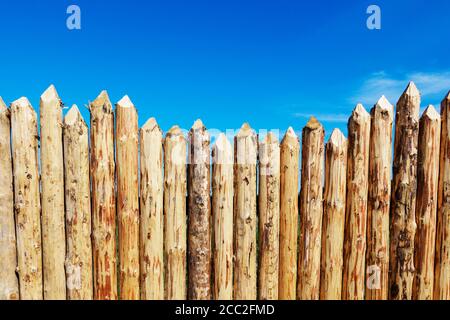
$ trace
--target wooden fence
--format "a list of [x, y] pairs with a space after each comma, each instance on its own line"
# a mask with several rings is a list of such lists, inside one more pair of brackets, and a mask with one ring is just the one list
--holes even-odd
[[223, 133], [211, 147], [209, 134], [201, 120], [196, 121], [186, 138], [176, 125], [164, 136], [155, 120], [150, 118], [139, 131], [137, 110], [127, 96], [118, 102], [114, 111], [106, 92], [102, 92], [89, 106], [91, 117], [88, 127], [75, 105], [62, 120], [61, 100], [52, 85], [40, 98], [40, 139], [36, 114], [26, 97], [16, 100], [8, 109], [0, 97], [0, 299], [235, 299], [244, 300], [265, 299], [302, 300], [450, 299], [450, 92], [442, 102], [441, 115], [430, 105], [419, 119], [420, 93], [411, 82], [398, 102], [395, 117], [393, 107], [383, 96], [368, 114], [361, 104], [355, 108], [348, 122], [348, 139], [336, 128], [326, 144], [324, 127], [313, 117], [302, 131], [302, 144], [290, 127], [281, 141], [271, 132], [260, 141], [248, 124], [244, 124], [235, 138], [233, 146]]

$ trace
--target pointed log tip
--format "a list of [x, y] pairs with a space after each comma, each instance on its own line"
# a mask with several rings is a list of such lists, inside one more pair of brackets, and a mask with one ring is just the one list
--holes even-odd
[[357, 104], [353, 111], [353, 116], [357, 115], [357, 116], [366, 118], [370, 118], [370, 115], [361, 103]]
[[224, 150], [225, 147], [230, 147], [231, 149], [231, 144], [224, 133], [220, 133], [216, 140], [215, 145], [215, 147], [220, 148], [218, 149]]
[[4, 101], [0, 95], [0, 112], [5, 112], [3, 111], [7, 110], [7, 107]]
[[128, 95], [126, 95], [118, 102], [117, 102], [116, 106], [118, 107], [125, 108], [134, 108], [134, 104], [133, 104]]
[[334, 146], [339, 146], [345, 143], [347, 140], [343, 133], [337, 128], [335, 129], [334, 129], [330, 137], [329, 142], [331, 144], [336, 145]]
[[148, 119], [144, 125], [142, 126], [142, 130], [144, 130], [150, 132], [157, 131], [162, 132], [155, 118], [153, 117], [149, 119]]
[[241, 127], [237, 135], [239, 137], [247, 137], [253, 134], [253, 130], [252, 129], [248, 123], [244, 123]]
[[22, 108], [31, 106], [30, 102], [29, 101], [26, 97], [22, 97], [16, 100], [17, 101], [12, 102], [11, 106], [16, 107], [22, 107]]
[[277, 135], [271, 131], [264, 137], [263, 141], [262, 139], [262, 144], [267, 144], [278, 143], [279, 140], [278, 139]]
[[412, 97], [413, 96], [420, 96], [420, 93], [415, 84], [413, 81], [410, 81], [408, 85], [403, 94], [403, 95], [407, 95]]
[[41, 96], [41, 101], [47, 101], [60, 100], [59, 96], [54, 85], [52, 83], [44, 92]]
[[295, 132], [293, 128], [291, 127], [289, 127], [286, 132], [285, 134], [286, 138], [288, 136], [293, 138], [297, 138], [298, 137]]
[[112, 110], [112, 108], [108, 94], [106, 90], [103, 90], [97, 97], [94, 101], [91, 102], [90, 107], [91, 108], [101, 108], [105, 107], [109, 110]]
[[313, 116], [311, 116], [307, 124], [306, 123], [306, 128], [313, 130], [317, 129], [322, 127], [321, 123]]
[[450, 101], [450, 89], [449, 91], [445, 98], [443, 99], [449, 101]]
[[173, 125], [167, 133], [167, 136], [182, 136], [183, 134], [181, 130], [178, 125], [174, 125], [174, 127]]
[[70, 126], [75, 124], [78, 120], [82, 119], [82, 117], [77, 105], [74, 104], [67, 113], [64, 119], [64, 121], [65, 125]]
[[197, 119], [194, 123], [191, 129], [195, 131], [196, 130], [206, 130], [206, 128], [203, 123], [201, 119]]
[[393, 106], [387, 99], [384, 95], [377, 101], [377, 102], [375, 106], [376, 108], [380, 108], [387, 111], [392, 112], [393, 112]]
[[433, 105], [429, 105], [425, 110], [422, 116], [422, 118], [427, 118], [431, 120], [438, 120], [440, 119], [440, 115], [434, 107]]

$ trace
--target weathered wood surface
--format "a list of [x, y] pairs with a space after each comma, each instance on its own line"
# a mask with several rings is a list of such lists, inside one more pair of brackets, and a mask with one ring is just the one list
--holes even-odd
[[0, 96], [0, 189], [0, 300], [19, 300], [19, 293], [18, 280], [16, 275], [17, 259], [16, 239], [14, 215], [14, 202], [13, 181], [12, 168], [10, 122], [10, 111]]
[[67, 252], [65, 266], [66, 271], [67, 297], [70, 300], [93, 300], [93, 294], [92, 246], [91, 239], [92, 228], [90, 187], [89, 168], [89, 130], [76, 105], [74, 105], [69, 111], [64, 119], [63, 141], [64, 149], [65, 198], [66, 220], [66, 228]]
[[150, 118], [140, 130], [140, 211], [140, 263], [141, 285], [141, 298], [145, 300], [164, 300], [164, 263], [163, 259], [164, 251], [164, 245], [163, 198], [163, 150], [162, 146], [163, 140], [162, 132], [154, 118]]
[[434, 299], [450, 300], [450, 91], [441, 104], [441, 121], [440, 162], [438, 197], [437, 231], [436, 242], [436, 254], [434, 295]]
[[324, 205], [323, 220], [321, 265], [320, 300], [341, 300], [342, 291], [343, 253], [345, 218], [346, 196], [347, 156], [348, 144], [347, 140], [339, 129], [335, 129], [332, 134], [326, 146], [325, 157], [325, 182]]
[[189, 300], [209, 300], [211, 296], [211, 226], [210, 222], [211, 216], [210, 187], [210, 137], [201, 120], [197, 120], [194, 124], [189, 133], [188, 191], [189, 205], [188, 253], [189, 269]]
[[440, 134], [441, 133], [440, 116], [433, 106], [428, 106], [420, 120], [419, 127], [417, 181], [418, 185], [417, 190], [417, 203], [416, 208], [417, 230], [415, 241], [415, 259], [416, 273], [414, 277], [413, 290], [413, 299], [418, 300], [433, 300], [434, 272], [435, 250], [436, 239], [437, 197], [439, 170]]
[[117, 204], [119, 252], [119, 291], [121, 300], [136, 300], [140, 299], [139, 258], [139, 197], [138, 174], [138, 117], [136, 109], [128, 96], [124, 96], [116, 105], [116, 148], [117, 170]]
[[259, 144], [259, 194], [258, 198], [259, 208], [259, 264], [258, 291], [260, 300], [278, 300], [278, 296], [279, 258], [279, 232], [280, 210], [280, 146], [277, 137], [270, 131], [263, 140]]
[[235, 256], [234, 273], [234, 283], [233, 287], [235, 300], [256, 300], [257, 296], [257, 244], [256, 240], [257, 224], [257, 200], [256, 187], [257, 143], [257, 136], [246, 122], [241, 128], [235, 139], [234, 192], [234, 252]]
[[94, 298], [97, 300], [116, 300], [118, 297], [117, 279], [116, 236], [116, 211], [115, 178], [114, 139], [114, 115], [111, 103], [107, 94], [104, 90], [89, 106], [91, 117], [90, 139], [91, 143], [90, 163], [92, 196], [93, 255], [94, 273]]
[[391, 206], [390, 259], [390, 299], [412, 299], [412, 288], [415, 269], [414, 264], [414, 239], [417, 226], [415, 214], [416, 202], [417, 174], [417, 162], [419, 123], [420, 100], [420, 94], [413, 82], [410, 83], [397, 104], [395, 130], [392, 195]]
[[369, 161], [369, 183], [367, 225], [366, 279], [366, 287], [365, 300], [387, 300], [389, 289], [389, 219], [391, 187], [392, 139], [393, 107], [383, 95], [371, 111], [371, 127]]
[[345, 227], [343, 280], [342, 297], [343, 300], [363, 300], [365, 291], [365, 273], [367, 217], [368, 177], [371, 116], [360, 103], [354, 109], [348, 124], [348, 151], [347, 174], [347, 193]]
[[323, 211], [323, 190], [322, 183], [324, 172], [324, 128], [316, 119], [312, 117], [303, 130], [302, 137], [302, 170], [300, 200], [300, 234], [298, 264], [298, 277], [297, 298], [301, 300], [318, 300], [320, 296], [320, 270], [322, 223]]
[[20, 98], [11, 104], [11, 135], [13, 163], [14, 189], [14, 203], [17, 243], [17, 271], [19, 282], [21, 300], [43, 300], [42, 263], [41, 212], [38, 163], [38, 140], [37, 117], [28, 99]]
[[213, 298], [216, 300], [233, 300], [233, 150], [231, 144], [223, 133], [218, 136], [212, 151], [213, 159], [212, 188], [212, 210], [214, 221], [214, 281]]
[[298, 206], [298, 188], [299, 166], [299, 141], [293, 129], [289, 127], [280, 145], [280, 232], [279, 243], [280, 247], [279, 264], [279, 300], [296, 300], [297, 268], [298, 227], [298, 219], [299, 215]]
[[164, 232], [165, 246], [165, 291], [166, 299], [171, 300], [182, 300], [187, 298], [186, 277], [187, 248], [186, 203], [186, 140], [181, 130], [176, 125], [169, 130], [166, 136], [164, 143], [165, 160], [164, 165]]

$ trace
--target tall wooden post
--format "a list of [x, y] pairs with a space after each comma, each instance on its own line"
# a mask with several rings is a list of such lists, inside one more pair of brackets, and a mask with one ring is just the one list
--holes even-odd
[[256, 238], [257, 224], [256, 204], [257, 200], [256, 195], [256, 182], [257, 144], [257, 136], [246, 122], [241, 128], [235, 139], [234, 190], [235, 188], [234, 201], [234, 229], [235, 227], [234, 242], [235, 261], [234, 270], [234, 300], [255, 300], [257, 297], [257, 272], [256, 268], [257, 260], [256, 252], [257, 248]]
[[117, 289], [116, 224], [115, 170], [114, 149], [114, 116], [111, 103], [107, 94], [105, 90], [90, 104], [91, 124], [91, 148], [90, 161], [92, 196], [93, 246], [94, 280], [94, 298], [97, 300], [115, 300], [118, 298]]
[[303, 131], [302, 136], [302, 168], [300, 200], [300, 233], [298, 265], [298, 278], [297, 297], [301, 300], [318, 300], [320, 295], [319, 284], [320, 286], [320, 270], [322, 223], [323, 209], [323, 191], [322, 182], [324, 171], [324, 130], [321, 124], [312, 116]]
[[347, 140], [339, 129], [335, 129], [332, 133], [329, 141], [326, 146], [325, 159], [325, 183], [324, 206], [323, 221], [321, 271], [320, 296], [321, 300], [341, 300], [342, 291], [343, 252], [345, 217], [346, 189], [347, 161], [347, 152], [348, 144]]
[[417, 232], [415, 240], [415, 259], [416, 273], [414, 277], [413, 296], [414, 300], [432, 300], [433, 296], [436, 229], [437, 196], [439, 169], [440, 136], [441, 130], [439, 113], [430, 105], [425, 111], [420, 120], [419, 128], [419, 143], [417, 177], [418, 184], [416, 213], [417, 221]]
[[11, 126], [14, 185], [14, 204], [17, 242], [18, 274], [21, 300], [43, 300], [42, 266], [41, 212], [38, 163], [38, 135], [36, 114], [27, 98], [20, 98], [11, 104]]
[[397, 104], [395, 134], [393, 176], [393, 181], [391, 213], [390, 258], [390, 299], [411, 299], [413, 279], [415, 270], [414, 265], [414, 240], [416, 229], [416, 219], [415, 215], [416, 199], [417, 175], [417, 162], [418, 142], [419, 124], [420, 94], [413, 82], [410, 83]]
[[365, 291], [365, 270], [366, 248], [367, 212], [368, 178], [369, 164], [370, 129], [371, 121], [370, 115], [361, 104], [358, 104], [354, 110], [348, 124], [348, 155], [347, 184], [346, 219], [344, 246], [344, 260], [342, 298], [344, 300], [363, 300]]
[[365, 300], [387, 300], [389, 289], [388, 279], [389, 275], [389, 218], [391, 186], [392, 138], [393, 107], [383, 95], [371, 111], [371, 127], [369, 161], [369, 181], [368, 204], [367, 231], [366, 274], [366, 289]]
[[259, 145], [259, 233], [259, 281], [258, 283], [260, 300], [278, 300], [279, 255], [279, 232], [280, 210], [280, 148], [278, 138], [270, 131]]
[[299, 141], [293, 129], [289, 127], [280, 145], [280, 234], [279, 279], [279, 300], [296, 300], [297, 270], [298, 222], [299, 211], [298, 213], [298, 188], [299, 166]]

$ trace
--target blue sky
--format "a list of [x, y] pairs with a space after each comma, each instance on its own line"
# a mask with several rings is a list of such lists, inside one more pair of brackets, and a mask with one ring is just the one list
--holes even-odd
[[[439, 103], [450, 88], [450, 29], [448, 17], [450, 0], [372, 0], [265, 1], [261, 0], [136, 0], [118, 1], [92, 0], [48, 1], [1, 1], [0, 6], [0, 94], [7, 103], [26, 95], [37, 110], [40, 95], [50, 84], [54, 84], [66, 105], [76, 104], [83, 106], [95, 98], [102, 89], [107, 89], [114, 104], [126, 93], [138, 108], [141, 125], [153, 115], [165, 131], [175, 124], [187, 129], [200, 117], [207, 127], [223, 130], [237, 128], [247, 120], [254, 129], [286, 129], [289, 125], [299, 132], [313, 113], [324, 125], [328, 135], [335, 126], [346, 132], [346, 121], [356, 103], [361, 101], [368, 110], [383, 93], [394, 104], [410, 79], [415, 81], [423, 96], [423, 105]], [[66, 28], [66, 7], [76, 3], [81, 9], [81, 31], [71, 31]], [[371, 3], [380, 6], [382, 15], [382, 30], [368, 30], [366, 9]], [[89, 120], [88, 110], [82, 107], [85, 119]]]

